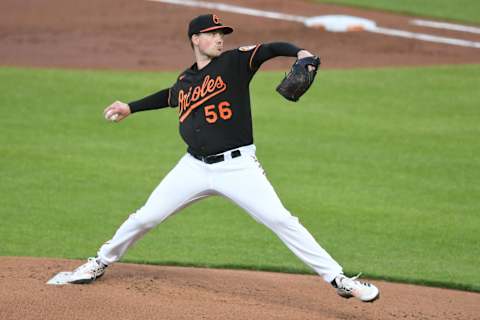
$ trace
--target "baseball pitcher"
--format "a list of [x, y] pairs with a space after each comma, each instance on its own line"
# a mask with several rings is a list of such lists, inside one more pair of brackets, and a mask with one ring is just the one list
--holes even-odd
[[144, 98], [127, 104], [117, 101], [106, 108], [104, 114], [107, 119], [118, 122], [137, 112], [171, 107], [178, 109], [179, 131], [187, 146], [187, 152], [157, 186], [143, 206], [134, 213], [121, 225], [112, 238], [101, 246], [96, 255], [73, 272], [71, 283], [89, 283], [101, 277], [108, 266], [120, 259], [130, 247], [146, 233], [176, 212], [197, 201], [210, 196], [219, 195], [231, 200], [246, 211], [254, 219], [272, 230], [285, 245], [300, 259], [334, 287], [339, 295], [345, 298], [355, 297], [364, 302], [370, 302], [379, 298], [379, 290], [375, 286], [344, 275], [341, 267], [317, 242], [301, 223], [283, 205], [266, 176], [256, 156], [253, 138], [249, 83], [264, 62], [278, 56], [296, 57], [297, 61], [290, 72], [277, 89], [286, 99], [296, 101], [310, 87], [321, 61], [309, 52], [289, 43], [279, 42], [261, 44], [224, 51], [224, 37], [234, 31], [231, 27], [223, 25], [218, 16], [210, 13], [193, 18], [188, 27], [188, 37], [195, 56], [195, 63], [180, 74], [173, 85]]

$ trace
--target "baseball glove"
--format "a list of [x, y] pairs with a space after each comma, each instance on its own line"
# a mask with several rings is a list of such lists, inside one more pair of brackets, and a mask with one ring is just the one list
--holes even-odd
[[[316, 56], [311, 56], [300, 59], [295, 62], [288, 73], [278, 86], [276, 90], [284, 97], [288, 100], [297, 102], [301, 96], [308, 90], [313, 82], [320, 64], [320, 58]], [[309, 70], [309, 66], [313, 66], [313, 70]]]

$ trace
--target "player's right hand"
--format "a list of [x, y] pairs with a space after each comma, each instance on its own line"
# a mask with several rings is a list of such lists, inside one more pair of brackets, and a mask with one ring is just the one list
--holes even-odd
[[131, 114], [131, 112], [130, 108], [127, 104], [120, 101], [116, 101], [110, 105], [106, 108], [105, 109], [103, 113], [106, 120], [111, 121], [117, 122], [121, 121], [125, 118]]

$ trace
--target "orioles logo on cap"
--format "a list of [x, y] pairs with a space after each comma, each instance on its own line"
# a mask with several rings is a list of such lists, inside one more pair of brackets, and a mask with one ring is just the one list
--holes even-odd
[[212, 17], [212, 19], [215, 24], [219, 24], [221, 23], [220, 19], [217, 15], [213, 14]]

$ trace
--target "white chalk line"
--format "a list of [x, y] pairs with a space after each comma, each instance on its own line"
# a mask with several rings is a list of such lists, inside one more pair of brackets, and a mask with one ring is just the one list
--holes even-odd
[[399, 37], [419, 40], [431, 42], [441, 43], [459, 46], [467, 47], [480, 48], [480, 42], [477, 42], [459, 39], [443, 37], [435, 36], [427, 34], [417, 33], [400, 30], [378, 27], [367, 31], [374, 33]]
[[450, 30], [464, 32], [479, 34], [480, 34], [480, 28], [462, 25], [443, 22], [433, 21], [419, 19], [415, 19], [410, 21], [410, 23], [414, 25], [433, 28]]
[[[221, 3], [214, 3], [205, 1], [187, 0], [146, 0], [149, 1], [179, 5], [204, 8], [236, 13], [267, 18], [299, 22], [304, 23], [309, 17], [295, 15], [285, 14], [277, 12], [261, 10], [238, 6]], [[376, 27], [364, 30], [369, 32], [386, 35], [418, 40], [437, 43], [467, 47], [480, 48], [480, 42], [444, 37], [393, 29]]]
[[222, 3], [214, 3], [205, 1], [185, 0], [147, 0], [149, 1], [166, 3], [187, 6], [204, 8], [236, 13], [254, 16], [263, 17], [282, 20], [290, 21], [299, 22], [303, 23], [308, 17], [286, 14], [270, 11], [261, 10]]

